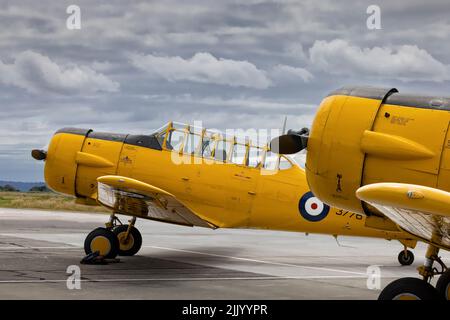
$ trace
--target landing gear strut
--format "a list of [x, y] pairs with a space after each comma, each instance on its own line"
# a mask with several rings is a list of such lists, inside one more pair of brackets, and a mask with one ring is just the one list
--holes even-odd
[[[450, 272], [438, 255], [440, 249], [431, 244], [427, 248], [426, 259], [424, 265], [418, 268], [419, 273], [423, 278], [422, 280], [417, 278], [402, 278], [394, 281], [384, 288], [379, 297], [379, 300], [432, 300], [449, 299], [450, 289]], [[429, 283], [433, 276], [440, 275], [436, 288], [435, 288]], [[440, 270], [433, 267], [433, 262], [437, 262], [440, 266]]]
[[97, 252], [103, 257], [107, 259], [114, 259], [117, 255], [128, 256], [134, 255], [140, 250], [142, 243], [142, 237], [139, 231], [134, 226], [137, 217], [134, 217], [129, 221], [130, 225], [125, 225], [113, 214], [112, 214], [108, 223], [106, 223], [106, 228], [97, 228], [90, 232], [86, 238], [84, 244], [84, 250], [87, 255]]
[[140, 250], [142, 243], [142, 237], [139, 231], [134, 226], [136, 219], [134, 216], [130, 221], [130, 225], [120, 225], [115, 227], [112, 231], [116, 236], [119, 242], [119, 250], [118, 254], [122, 256], [132, 256], [136, 254]]

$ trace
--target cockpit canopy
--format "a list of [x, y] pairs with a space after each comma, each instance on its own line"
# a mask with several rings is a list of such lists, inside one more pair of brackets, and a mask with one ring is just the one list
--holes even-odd
[[269, 170], [283, 170], [291, 168], [294, 161], [288, 157], [271, 152], [268, 143], [262, 145], [258, 145], [251, 140], [248, 136], [228, 135], [221, 132], [176, 122], [169, 122], [168, 124], [160, 128], [153, 134], [157, 139], [164, 150], [168, 150], [182, 154], [187, 154], [226, 163], [231, 163], [256, 168], [263, 168]]

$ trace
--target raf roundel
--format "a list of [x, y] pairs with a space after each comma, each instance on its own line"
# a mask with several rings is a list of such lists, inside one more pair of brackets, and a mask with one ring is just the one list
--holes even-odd
[[321, 221], [323, 219], [327, 216], [330, 209], [330, 207], [324, 203], [314, 196], [312, 192], [306, 192], [301, 198], [299, 202], [299, 210], [301, 215], [307, 220], [313, 222]]

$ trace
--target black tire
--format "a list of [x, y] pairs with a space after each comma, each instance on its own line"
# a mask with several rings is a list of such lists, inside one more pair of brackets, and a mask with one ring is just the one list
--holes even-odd
[[423, 280], [416, 278], [402, 278], [392, 282], [387, 286], [383, 289], [378, 298], [378, 300], [441, 300], [437, 290], [433, 286], [427, 282]]
[[406, 266], [411, 265], [414, 261], [414, 254], [412, 251], [408, 250], [406, 250], [406, 255], [404, 250], [402, 250], [398, 255], [398, 260], [401, 265]]
[[450, 300], [450, 270], [447, 270], [446, 272], [441, 275], [440, 276], [437, 282], [436, 287], [437, 290], [440, 296], [446, 300]]
[[[109, 259], [113, 259], [117, 256], [119, 248], [119, 242], [115, 234], [111, 231], [105, 228], [98, 228], [90, 232], [86, 238], [84, 244], [84, 250], [87, 255], [92, 253], [95, 251], [99, 251], [99, 254], [105, 258]], [[94, 246], [96, 241], [101, 241], [109, 246], [103, 253], [99, 250], [95, 250]]]
[[118, 254], [121, 256], [132, 256], [136, 254], [140, 249], [142, 245], [142, 238], [141, 234], [137, 228], [131, 227], [129, 235], [129, 240], [127, 240], [132, 242], [125, 245], [121, 242], [121, 234], [123, 234], [128, 230], [128, 225], [121, 225], [114, 228], [113, 232], [118, 240], [119, 245]]

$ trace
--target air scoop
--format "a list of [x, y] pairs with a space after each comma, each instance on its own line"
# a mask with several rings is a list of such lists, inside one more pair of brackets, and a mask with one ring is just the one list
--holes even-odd
[[47, 156], [47, 152], [44, 150], [37, 149], [33, 149], [31, 152], [32, 157], [37, 160], [42, 161], [40, 160], [45, 160]]

